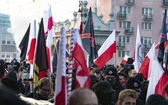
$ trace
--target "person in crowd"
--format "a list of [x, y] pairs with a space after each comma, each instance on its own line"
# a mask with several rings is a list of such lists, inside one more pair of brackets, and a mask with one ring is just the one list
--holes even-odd
[[119, 95], [118, 100], [116, 104], [117, 105], [136, 105], [137, 95], [136, 96], [136, 91], [132, 89], [125, 89], [123, 90], [119, 93]]
[[38, 93], [37, 94], [35, 89], [34, 92], [33, 92], [26, 96], [32, 98], [39, 100], [48, 100], [49, 98], [49, 96], [51, 92], [51, 88], [52, 84], [48, 78], [44, 77], [40, 79], [38, 83], [38, 88], [37, 89]]
[[132, 89], [136, 91], [136, 94], [138, 98], [137, 99], [137, 105], [144, 105], [144, 103], [140, 98], [140, 96], [142, 92], [141, 87], [142, 86], [140, 81], [136, 78], [134, 77], [130, 77], [127, 82], [126, 85], [126, 89]]
[[78, 88], [74, 90], [73, 90], [68, 98], [68, 105], [98, 105], [98, 100], [95, 94], [92, 90], [84, 88]]
[[0, 59], [0, 78], [3, 78], [5, 74], [5, 63], [3, 59]]
[[168, 105], [168, 100], [167, 100], [162, 96], [158, 94], [153, 94], [149, 96], [146, 102], [146, 105]]
[[101, 74], [100, 69], [96, 68], [98, 69], [93, 70], [93, 76], [94, 74], [99, 82], [101, 79]]
[[119, 73], [119, 80], [121, 85], [125, 88], [126, 86], [127, 77], [126, 76], [124, 73]]
[[164, 88], [166, 94], [166, 98], [168, 101], [168, 82], [167, 82]]
[[109, 82], [105, 81], [100, 81], [94, 85], [92, 89], [95, 93], [98, 99], [98, 103], [101, 105], [115, 105], [116, 99], [117, 99], [116, 96], [116, 91], [112, 89], [112, 88]]
[[95, 85], [98, 81], [95, 75], [90, 75], [91, 84], [90, 89], [91, 87], [91, 90], [94, 85], [94, 83]]
[[29, 73], [24, 73], [22, 76], [22, 81], [25, 91], [23, 94], [23, 95], [27, 95], [31, 92], [30, 89], [30, 84], [29, 77]]
[[111, 66], [107, 66], [104, 71], [104, 75], [105, 81], [107, 81], [111, 84], [112, 88], [116, 91], [116, 96], [117, 98], [119, 93], [121, 93], [119, 92], [125, 88], [120, 84], [119, 77], [117, 70], [113, 65], [109, 65]]
[[20, 66], [17, 72], [16, 70], [17, 75], [18, 74], [19, 81], [18, 79], [18, 84], [20, 93], [24, 94], [25, 92], [25, 88], [22, 82], [22, 75], [25, 73], [27, 73], [27, 71], [25, 67], [24, 66]]

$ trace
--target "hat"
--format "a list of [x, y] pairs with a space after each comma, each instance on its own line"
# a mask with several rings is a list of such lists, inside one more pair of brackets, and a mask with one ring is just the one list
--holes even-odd
[[110, 83], [109, 83], [106, 81], [101, 81], [97, 83], [92, 87], [94, 88], [92, 88], [95, 93], [99, 92], [102, 93], [106, 94], [114, 92], [114, 91], [111, 86]]
[[138, 79], [134, 77], [130, 77], [127, 82], [126, 84], [126, 88], [129, 89], [136, 89], [141, 88], [141, 84], [139, 80]]
[[147, 100], [146, 105], [168, 105], [168, 100], [165, 99], [165, 98], [158, 94], [153, 94], [149, 96]]
[[29, 73], [24, 73], [22, 76], [22, 80], [27, 79], [28, 81], [29, 77]]
[[120, 78], [118, 76], [117, 70], [114, 66], [110, 66], [106, 68], [104, 72], [104, 76], [108, 75], [112, 75], [116, 77], [116, 78]]

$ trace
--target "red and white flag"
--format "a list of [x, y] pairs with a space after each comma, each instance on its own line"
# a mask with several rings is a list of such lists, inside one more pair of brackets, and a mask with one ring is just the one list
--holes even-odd
[[134, 64], [134, 68], [136, 72], [139, 72], [139, 69], [142, 63], [143, 59], [143, 57], [141, 45], [141, 41], [140, 34], [139, 25], [137, 25], [137, 34], [136, 39], [135, 52]]
[[66, 33], [65, 28], [62, 28], [61, 31], [61, 39], [59, 44], [59, 48], [58, 59], [59, 59], [57, 65], [57, 73], [56, 84], [55, 91], [56, 89], [55, 93], [56, 91], [55, 96], [55, 105], [67, 105], [67, 93], [66, 78]]
[[74, 48], [72, 52], [72, 57], [73, 57], [75, 62], [76, 62], [76, 86], [78, 88], [90, 88], [90, 76], [89, 69], [87, 67], [86, 61], [84, 53], [84, 51], [81, 40], [80, 35], [78, 29], [73, 29], [75, 30], [72, 30], [74, 34], [73, 36], [74, 42]]
[[150, 64], [151, 65], [150, 63], [152, 62], [150, 61], [155, 59], [155, 52], [156, 48], [155, 50], [156, 43], [154, 42], [152, 46], [146, 56], [145, 55], [144, 61], [143, 61], [141, 66], [139, 70], [142, 74], [144, 77], [144, 78], [148, 80], [149, 76], [150, 77], [151, 68]]
[[46, 43], [47, 56], [49, 68], [50, 71], [48, 72], [52, 72], [52, 59], [51, 61], [52, 55], [51, 46], [53, 41], [54, 31], [53, 21], [51, 9], [51, 7], [50, 5], [48, 12], [47, 27], [47, 31], [46, 29], [45, 35], [47, 36]]
[[129, 58], [131, 57], [127, 55], [125, 55], [121, 62], [121, 63], [125, 65], [126, 64], [127, 64], [128, 57]]
[[98, 52], [98, 56], [95, 60], [94, 63], [99, 67], [97, 68], [102, 69], [107, 62], [111, 59], [113, 58], [113, 54], [116, 53], [116, 44], [115, 33], [115, 29], [105, 41], [101, 47]]
[[164, 90], [165, 85], [168, 80], [168, 76], [167, 78], [166, 74], [163, 70], [159, 62], [156, 57], [155, 58], [154, 60], [150, 60], [150, 62], [152, 62], [150, 66], [151, 66], [151, 72], [149, 80], [148, 90], [147, 91], [147, 95], [146, 99], [152, 94], [159, 94], [163, 96], [164, 98], [166, 95], [166, 94]]

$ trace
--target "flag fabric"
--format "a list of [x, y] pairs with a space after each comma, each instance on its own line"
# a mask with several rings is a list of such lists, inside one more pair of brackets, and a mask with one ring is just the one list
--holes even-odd
[[34, 20], [31, 24], [30, 33], [28, 47], [26, 58], [26, 61], [30, 63], [31, 64], [33, 64], [34, 58], [35, 49], [36, 45], [36, 38], [37, 34], [38, 26], [36, 22], [36, 20]]
[[20, 58], [20, 62], [24, 61], [26, 57], [28, 45], [29, 40], [30, 28], [30, 23], [26, 32], [19, 45], [20, 51], [21, 49]]
[[33, 73], [34, 71], [33, 76], [34, 87], [35, 89], [38, 85], [38, 81], [40, 77], [41, 78], [45, 75], [46, 71], [48, 68], [47, 56], [46, 47], [45, 37], [44, 32], [43, 19], [41, 19], [39, 30], [37, 40], [35, 55], [33, 69], [34, 69]]
[[137, 25], [137, 34], [136, 39], [135, 52], [134, 65], [135, 71], [138, 72], [139, 72], [139, 69], [142, 63], [143, 57], [142, 51], [141, 42], [140, 34], [139, 25]]
[[150, 67], [151, 63], [150, 65], [152, 59], [153, 61], [155, 57], [155, 52], [156, 48], [155, 50], [156, 43], [154, 42], [146, 56], [145, 55], [144, 61], [143, 61], [141, 66], [139, 70], [141, 72], [139, 73], [143, 73], [142, 74], [147, 81], [150, 76], [151, 68], [150, 69], [151, 65]]
[[74, 41], [74, 48], [72, 52], [72, 57], [74, 58], [74, 62], [76, 62], [76, 68], [75, 66], [76, 72], [76, 88], [90, 88], [90, 80], [89, 76], [90, 78], [89, 74], [90, 76], [89, 69], [87, 67], [86, 61], [84, 53], [84, 51], [81, 40], [79, 33], [80, 32], [76, 29], [74, 29], [72, 33], [74, 33], [73, 37]]
[[55, 100], [55, 105], [67, 105], [67, 93], [66, 78], [66, 35], [65, 28], [62, 28], [61, 31], [61, 38], [59, 46], [60, 47], [58, 55], [59, 55], [58, 58], [59, 59], [57, 69], [57, 73], [56, 84], [55, 91], [56, 89]]
[[97, 59], [98, 53], [97, 55], [97, 50], [95, 44], [95, 43], [94, 28], [92, 14], [92, 12], [91, 7], [88, 14], [88, 18], [85, 25], [82, 36], [82, 43], [85, 50], [90, 54], [89, 59], [89, 66], [90, 68], [93, 64], [93, 61], [96, 57]]
[[151, 74], [149, 79], [149, 83], [147, 93], [147, 95], [146, 99], [152, 94], [159, 94], [163, 96], [164, 97], [166, 97], [166, 94], [164, 90], [165, 85], [168, 80], [168, 76], [167, 78], [166, 74], [163, 70], [159, 62], [156, 57], [155, 58], [154, 60], [150, 60], [151, 64], [152, 65], [150, 65], [152, 69], [151, 70]]
[[113, 54], [116, 53], [116, 44], [115, 33], [115, 29], [105, 41], [101, 47], [98, 52], [98, 57], [96, 58], [94, 62], [98, 67], [100, 69], [102, 69], [109, 60], [113, 58]]
[[164, 49], [165, 50], [164, 44], [167, 40], [167, 26], [166, 22], [167, 14], [167, 9], [165, 9], [165, 11], [162, 23], [162, 32], [160, 38], [160, 43], [158, 53], [158, 61], [163, 65]]
[[56, 36], [53, 34], [54, 32], [53, 20], [51, 11], [51, 7], [50, 5], [48, 12], [48, 20], [47, 24], [48, 22], [46, 36], [47, 36], [46, 43], [47, 57], [48, 58], [49, 72], [52, 72], [52, 58], [51, 60], [52, 55], [51, 46], [52, 46], [53, 36]]
[[122, 59], [121, 64], [122, 64], [126, 65], [127, 63], [128, 58], [129, 58], [131, 57], [125, 54], [124, 58]]

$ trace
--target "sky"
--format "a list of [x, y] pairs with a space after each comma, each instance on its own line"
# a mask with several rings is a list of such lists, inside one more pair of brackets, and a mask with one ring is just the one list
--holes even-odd
[[54, 22], [64, 21], [67, 19], [72, 20], [73, 18], [73, 13], [74, 11], [78, 11], [79, 7], [79, 0], [0, 0], [0, 5], [1, 3], [0, 9], [0, 13], [10, 15], [11, 23], [11, 29], [8, 30], [14, 34], [14, 38], [16, 42], [16, 44], [17, 48], [26, 31], [28, 27], [29, 23], [36, 19], [38, 21], [40, 21], [41, 17], [43, 17], [45, 11], [46, 12], [48, 10], [49, 6], [51, 6], [52, 14]]

